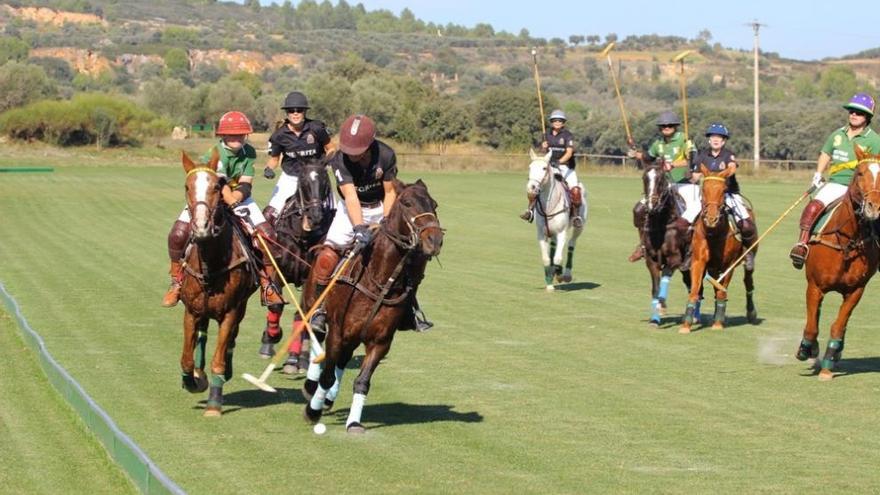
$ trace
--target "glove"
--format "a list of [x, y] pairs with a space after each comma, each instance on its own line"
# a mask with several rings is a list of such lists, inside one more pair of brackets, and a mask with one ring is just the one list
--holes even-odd
[[369, 227], [369, 225], [364, 223], [358, 225], [353, 228], [354, 234], [354, 241], [358, 250], [369, 244], [372, 238], [372, 232]]
[[264, 168], [263, 175], [265, 178], [270, 180], [275, 178], [276, 175], [273, 169], [268, 166]]
[[823, 177], [821, 173], [820, 172], [816, 172], [813, 177], [812, 180], [812, 186], [818, 189], [825, 182]]
[[241, 218], [245, 218], [249, 216], [249, 209], [247, 205], [243, 205], [239, 202], [235, 202], [231, 207], [235, 215]]

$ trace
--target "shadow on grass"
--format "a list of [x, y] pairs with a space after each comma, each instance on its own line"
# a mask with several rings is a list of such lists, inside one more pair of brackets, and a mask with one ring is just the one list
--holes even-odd
[[[426, 405], [415, 405], [396, 402], [386, 404], [366, 405], [363, 410], [363, 417], [366, 422], [372, 424], [368, 429], [372, 429], [391, 426], [445, 422], [478, 423], [483, 421], [483, 416], [477, 412], [468, 412], [464, 413], [453, 411], [454, 406], [442, 404]], [[343, 424], [349, 412], [348, 409], [334, 410], [331, 414], [335, 416]]]
[[[290, 403], [301, 404], [305, 404], [305, 399], [299, 388], [288, 388], [278, 387], [277, 384], [267, 380], [278, 391], [275, 393], [267, 392], [255, 388], [246, 390], [241, 390], [223, 394], [223, 414], [229, 414], [244, 409], [264, 407]], [[207, 397], [198, 403], [193, 409], [206, 409]]]
[[[834, 379], [855, 375], [867, 373], [880, 373], [880, 357], [867, 357], [859, 358], [843, 359], [837, 363], [834, 369]], [[816, 360], [814, 364], [806, 372], [801, 374], [801, 376], [817, 376], [821, 368], [821, 360], [822, 352]]]
[[577, 282], [575, 283], [561, 284], [555, 285], [555, 290], [566, 292], [582, 290], [591, 290], [596, 288], [601, 287], [601, 284], [590, 282]]

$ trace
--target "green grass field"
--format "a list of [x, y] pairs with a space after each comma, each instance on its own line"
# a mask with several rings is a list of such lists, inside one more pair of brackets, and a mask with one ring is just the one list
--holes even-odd
[[[678, 281], [671, 287], [669, 324], [658, 330], [648, 328], [649, 280], [644, 265], [624, 261], [636, 242], [629, 211], [641, 188], [636, 177], [600, 177], [579, 169], [589, 190], [590, 218], [578, 249], [572, 290], [545, 293], [534, 228], [516, 218], [524, 203], [524, 174], [424, 173], [447, 233], [439, 263], [431, 264], [419, 297], [437, 329], [426, 334], [401, 333], [374, 378], [363, 417], [369, 433], [355, 438], [343, 433], [354, 372], [346, 375], [336, 412], [327, 417], [328, 434], [316, 437], [302, 419], [301, 378], [271, 377], [279, 395], [256, 391], [240, 378], [227, 384], [225, 414], [219, 421], [201, 418], [202, 396], [189, 395], [179, 387], [182, 308], [162, 309], [158, 304], [167, 285], [165, 235], [183, 204], [183, 174], [177, 162], [163, 167], [79, 167], [60, 166], [50, 175], [11, 174], [0, 178], [0, 277], [22, 306], [29, 321], [44, 336], [50, 351], [166, 473], [191, 493], [258, 493], [298, 491], [308, 486], [340, 493], [706, 493], [799, 493], [819, 487], [835, 492], [875, 490], [880, 484], [880, 432], [876, 427], [880, 371], [880, 338], [872, 323], [876, 292], [871, 288], [851, 321], [841, 375], [830, 383], [819, 383], [808, 366], [793, 359], [803, 322], [803, 274], [792, 269], [786, 255], [795, 234], [796, 218], [788, 219], [763, 245], [757, 261], [757, 302], [762, 324], [747, 326], [740, 272], [731, 287], [730, 328], [679, 336], [673, 318], [682, 312], [686, 298]], [[740, 181], [755, 205], [761, 230], [787, 207], [807, 183], [756, 180], [747, 177]], [[263, 314], [255, 296], [236, 348], [235, 372], [259, 373], [265, 365], [256, 355]], [[822, 326], [822, 345], [840, 297], [828, 296]], [[259, 178], [255, 196], [264, 205], [272, 186]]]

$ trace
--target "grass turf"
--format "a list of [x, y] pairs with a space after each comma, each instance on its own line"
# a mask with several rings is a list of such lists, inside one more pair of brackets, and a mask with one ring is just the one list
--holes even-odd
[[[793, 359], [803, 322], [803, 274], [791, 268], [786, 255], [794, 236], [797, 218], [790, 218], [765, 241], [758, 256], [756, 278], [760, 326], [746, 325], [741, 272], [736, 274], [728, 307], [730, 328], [679, 336], [674, 319], [684, 308], [685, 298], [679, 281], [670, 288], [670, 315], [660, 331], [648, 328], [649, 280], [644, 266], [624, 261], [637, 240], [629, 211], [641, 188], [635, 177], [601, 177], [579, 169], [589, 191], [590, 219], [576, 252], [574, 282], [566, 290], [546, 294], [533, 227], [516, 218], [524, 203], [524, 173], [423, 173], [448, 231], [439, 263], [431, 263], [419, 298], [437, 328], [428, 334], [401, 333], [374, 378], [363, 416], [369, 433], [354, 438], [343, 433], [354, 372], [345, 377], [336, 411], [325, 418], [329, 433], [316, 437], [302, 419], [301, 380], [275, 375], [269, 380], [281, 393], [266, 395], [238, 378], [226, 386], [225, 415], [219, 421], [201, 418], [204, 395], [193, 396], [179, 389], [182, 308], [164, 310], [158, 304], [167, 283], [166, 232], [182, 206], [183, 173], [176, 163], [163, 167], [58, 167], [53, 175], [9, 175], [0, 185], [1, 276], [53, 353], [120, 425], [174, 480], [193, 493], [270, 492], [316, 483], [332, 491], [374, 493], [431, 493], [736, 492], [795, 493], [821, 486], [864, 491], [880, 485], [880, 433], [876, 429], [876, 399], [880, 384], [880, 338], [873, 332], [871, 287], [851, 320], [841, 375], [831, 383], [819, 383], [807, 366]], [[741, 179], [757, 210], [760, 231], [802, 193], [804, 183]], [[235, 373], [259, 373], [266, 364], [256, 356], [263, 313], [255, 296], [236, 347]], [[822, 326], [823, 343], [840, 297], [828, 296]], [[255, 190], [261, 206], [267, 201], [271, 183], [259, 178]]]

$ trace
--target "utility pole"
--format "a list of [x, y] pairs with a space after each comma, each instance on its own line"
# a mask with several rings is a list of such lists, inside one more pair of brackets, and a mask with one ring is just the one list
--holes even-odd
[[754, 98], [754, 131], [753, 156], [754, 170], [759, 169], [760, 157], [760, 118], [759, 95], [759, 33], [760, 27], [767, 25], [759, 23], [757, 19], [747, 25], [751, 26], [754, 31], [754, 51], [753, 74]]

